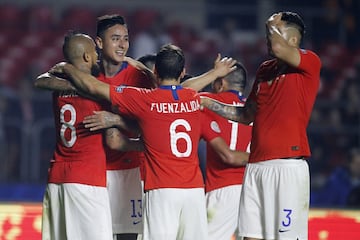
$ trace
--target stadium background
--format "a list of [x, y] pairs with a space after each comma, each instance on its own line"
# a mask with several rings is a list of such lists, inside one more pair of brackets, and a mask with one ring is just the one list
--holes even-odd
[[[360, 10], [358, 1], [344, 0], [304, 0], [300, 1], [272, 0], [151, 0], [94, 1], [84, 0], [69, 1], [37, 0], [1, 0], [0, 7], [0, 188], [0, 239], [39, 239], [41, 202], [46, 180], [48, 164], [52, 154], [55, 139], [52, 115], [51, 93], [34, 89], [32, 85], [37, 75], [45, 71], [62, 59], [61, 47], [64, 34], [70, 29], [85, 31], [94, 37], [96, 17], [106, 13], [119, 13], [126, 17], [130, 32], [130, 46], [129, 55], [136, 58], [143, 54], [156, 52], [153, 48], [169, 40], [184, 49], [186, 57], [186, 67], [189, 74], [197, 75], [211, 68], [217, 53], [238, 59], [247, 67], [250, 79], [253, 79], [257, 66], [267, 57], [264, 39], [264, 22], [273, 11], [288, 10], [297, 12], [304, 18], [307, 28], [304, 47], [312, 49], [320, 55], [323, 65], [321, 76], [321, 88], [317, 99], [308, 130], [313, 155], [310, 160], [312, 194], [321, 187], [335, 168], [347, 163], [350, 150], [354, 148], [360, 149], [360, 91], [358, 78], [360, 73]], [[360, 212], [355, 208], [339, 208], [317, 204], [311, 204], [310, 239], [360, 239]]]

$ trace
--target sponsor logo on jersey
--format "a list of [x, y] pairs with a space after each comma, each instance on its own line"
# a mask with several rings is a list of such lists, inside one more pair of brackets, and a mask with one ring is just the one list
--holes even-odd
[[121, 85], [119, 86], [117, 86], [115, 90], [115, 91], [120, 93], [124, 91], [122, 90], [127, 86]]

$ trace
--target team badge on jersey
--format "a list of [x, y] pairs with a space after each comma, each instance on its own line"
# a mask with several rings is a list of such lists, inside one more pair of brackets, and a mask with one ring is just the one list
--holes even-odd
[[211, 121], [210, 126], [213, 131], [217, 133], [220, 133], [221, 131], [219, 126], [217, 122], [215, 121]]
[[116, 87], [116, 92], [117, 92], [121, 93], [126, 86], [125, 85], [121, 85]]

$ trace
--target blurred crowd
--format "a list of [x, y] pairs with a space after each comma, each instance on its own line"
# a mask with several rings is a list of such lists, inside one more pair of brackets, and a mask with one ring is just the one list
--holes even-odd
[[[210, 68], [218, 52], [225, 56], [230, 56], [242, 62], [248, 70], [249, 78], [252, 79], [259, 63], [267, 57], [264, 37], [250, 24], [243, 28], [244, 23], [233, 14], [223, 18], [216, 18], [216, 28], [213, 23], [214, 19], [209, 12], [207, 28], [198, 29], [191, 25], [180, 22], [167, 22], [167, 15], [153, 9], [139, 9], [130, 11], [124, 7], [96, 9], [82, 6], [69, 8], [58, 14], [50, 5], [34, 5], [22, 7], [12, 4], [0, 5], [0, 46], [2, 50], [0, 54], [0, 152], [1, 156], [0, 183], [20, 183], [24, 182], [45, 183], [47, 174], [48, 161], [51, 157], [55, 140], [52, 116], [51, 93], [33, 89], [33, 82], [37, 75], [47, 70], [62, 59], [61, 47], [64, 35], [69, 29], [80, 30], [94, 36], [96, 17], [104, 14], [119, 13], [125, 16], [129, 25], [131, 42], [129, 55], [135, 58], [156, 52], [161, 45], [171, 42], [182, 47], [187, 58], [186, 67], [189, 74], [196, 75]], [[306, 1], [297, 4], [282, 0], [277, 0], [278, 7], [285, 6], [302, 14], [308, 27], [304, 45], [318, 53], [322, 60], [321, 87], [312, 116], [308, 132], [313, 155], [309, 161], [313, 191], [312, 202], [313, 206], [346, 206], [347, 200], [329, 202], [326, 194], [336, 194], [337, 188], [344, 188], [343, 185], [333, 185], [333, 192], [324, 190], [324, 186], [329, 186], [331, 179], [341, 170], [341, 174], [350, 178], [346, 181], [349, 186], [347, 193], [339, 191], [339, 195], [350, 194], [351, 189], [360, 185], [360, 170], [352, 170], [360, 167], [359, 159], [360, 139], [360, 88], [358, 80], [360, 76], [360, 16], [359, 1], [343, 0]]]

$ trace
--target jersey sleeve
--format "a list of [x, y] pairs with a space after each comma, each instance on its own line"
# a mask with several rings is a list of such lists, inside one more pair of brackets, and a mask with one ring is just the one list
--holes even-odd
[[132, 81], [131, 79], [132, 83], [129, 85], [131, 86], [145, 88], [150, 89], [155, 88], [155, 85], [153, 81], [148, 75], [141, 71], [133, 67], [132, 68], [131, 75]]
[[205, 141], [209, 142], [215, 138], [218, 137], [220, 137], [221, 130], [219, 124], [206, 113], [205, 112], [201, 112], [201, 135], [202, 137]]
[[319, 76], [320, 72], [321, 65], [321, 61], [318, 55], [317, 55], [313, 52], [309, 50], [299, 49], [300, 56], [301, 58], [300, 63], [298, 67], [299, 70], [303, 71], [308, 74], [312, 76]]
[[116, 86], [112, 85], [111, 87], [110, 85], [110, 98], [113, 109], [114, 108], [121, 114], [123, 114], [132, 117], [136, 116], [136, 114], [141, 108], [139, 105], [139, 99], [140, 99], [139, 95], [141, 95], [141, 90], [142, 89], [133, 87], [125, 86]]

